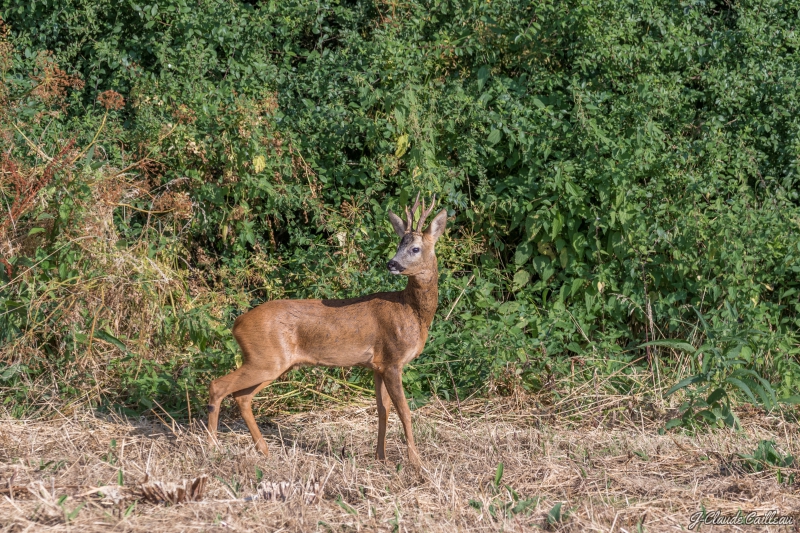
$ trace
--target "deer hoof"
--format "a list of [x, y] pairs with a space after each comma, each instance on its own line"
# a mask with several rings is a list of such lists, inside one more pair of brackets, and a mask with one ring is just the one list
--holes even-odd
[[269, 451], [268, 447], [263, 439], [256, 443], [256, 448], [259, 452], [265, 456], [269, 456]]
[[419, 455], [415, 453], [410, 453], [409, 456], [409, 465], [414, 469], [418, 471], [421, 469], [422, 465]]

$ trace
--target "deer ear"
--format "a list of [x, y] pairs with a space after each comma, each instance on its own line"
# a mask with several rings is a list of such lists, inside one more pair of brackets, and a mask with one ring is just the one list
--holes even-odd
[[442, 235], [445, 229], [446, 225], [447, 217], [447, 213], [446, 209], [442, 209], [436, 216], [432, 221], [426, 230], [424, 230], [424, 234], [432, 236], [435, 242]]
[[396, 215], [390, 210], [388, 214], [389, 219], [392, 226], [395, 232], [398, 236], [402, 238], [406, 232], [405, 222], [401, 218]]

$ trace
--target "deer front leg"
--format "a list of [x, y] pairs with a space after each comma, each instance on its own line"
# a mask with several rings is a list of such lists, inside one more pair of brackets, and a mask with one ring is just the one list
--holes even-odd
[[378, 418], [378, 434], [376, 452], [376, 458], [381, 461], [385, 461], [385, 439], [387, 422], [391, 404], [390, 397], [381, 375], [378, 371], [374, 371], [375, 391], [376, 395]]
[[383, 382], [386, 389], [393, 402], [403, 426], [408, 446], [408, 455], [410, 464], [416, 468], [421, 466], [419, 455], [416, 448], [412, 431], [411, 416], [402, 385], [402, 379], [401, 368], [393, 367], [384, 371], [383, 376]]

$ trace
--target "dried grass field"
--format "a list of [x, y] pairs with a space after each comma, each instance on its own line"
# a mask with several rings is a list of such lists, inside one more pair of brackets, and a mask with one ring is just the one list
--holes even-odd
[[[224, 412], [220, 448], [207, 445], [202, 424], [180, 425], [161, 413], [133, 420], [81, 411], [35, 420], [18, 420], [4, 415], [0, 427], [0, 531], [264, 531], [541, 531], [687, 531], [691, 515], [703, 508], [725, 514], [776, 511], [798, 517], [800, 501], [797, 484], [785, 482], [796, 470], [786, 469], [779, 475], [774, 467], [753, 474], [740, 455], [750, 454], [761, 439], [773, 439], [783, 453], [800, 456], [797, 424], [778, 417], [740, 411], [742, 430], [712, 430], [695, 436], [661, 435], [650, 411], [622, 398], [602, 398], [602, 409], [584, 411], [575, 420], [530, 407], [536, 401], [478, 400], [449, 405], [436, 400], [414, 412], [414, 426], [424, 465], [419, 473], [403, 467], [405, 449], [397, 417], [390, 418], [386, 465], [373, 459], [376, 428], [375, 406], [366, 399], [348, 405], [259, 420], [272, 451], [270, 458], [258, 455], [239, 416]], [[150, 487], [155, 480], [167, 484], [208, 476], [203, 499], [174, 505], [149, 501], [142, 494], [146, 473]], [[797, 531], [796, 526], [700, 526], [703, 531]]]

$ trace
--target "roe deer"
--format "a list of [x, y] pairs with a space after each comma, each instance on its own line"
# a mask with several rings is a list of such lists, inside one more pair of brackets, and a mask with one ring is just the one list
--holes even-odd
[[423, 232], [422, 227], [435, 204], [435, 195], [427, 211], [423, 200], [415, 229], [412, 224], [419, 202], [419, 193], [412, 209], [405, 208], [406, 222], [390, 211], [388, 219], [401, 240], [395, 255], [387, 264], [389, 272], [409, 276], [404, 291], [378, 293], [352, 299], [336, 300], [279, 300], [267, 302], [238, 317], [233, 326], [233, 334], [243, 353], [243, 364], [239, 369], [212, 382], [209, 389], [208, 426], [211, 443], [215, 442], [221, 400], [232, 393], [258, 450], [268, 456], [268, 448], [252, 414], [251, 401], [256, 393], [287, 371], [298, 366], [312, 365], [345, 367], [362, 366], [373, 370], [378, 414], [377, 460], [385, 460], [385, 439], [390, 397], [401, 420], [407, 441], [409, 462], [417, 467], [420, 463], [412, 432], [411, 416], [402, 385], [402, 367], [422, 353], [438, 303], [438, 270], [434, 247], [446, 227], [447, 211], [441, 210]]

